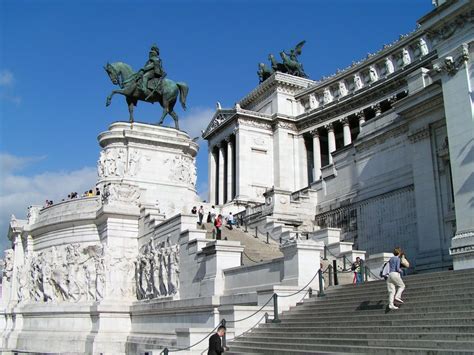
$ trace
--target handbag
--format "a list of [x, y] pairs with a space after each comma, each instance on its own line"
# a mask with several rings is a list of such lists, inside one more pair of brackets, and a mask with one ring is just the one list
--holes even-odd
[[409, 261], [406, 259], [405, 255], [402, 255], [400, 259], [400, 265], [403, 267], [408, 268], [410, 265]]

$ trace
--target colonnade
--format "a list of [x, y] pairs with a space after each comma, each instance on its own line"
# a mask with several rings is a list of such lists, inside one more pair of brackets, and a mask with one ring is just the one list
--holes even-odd
[[[321, 170], [322, 166], [322, 162], [320, 129], [323, 128], [327, 131], [327, 146], [328, 150], [329, 164], [333, 163], [332, 153], [337, 150], [336, 143], [336, 138], [334, 124], [338, 122], [342, 125], [343, 139], [343, 146], [351, 145], [352, 141], [351, 130], [349, 122], [349, 117], [345, 117], [339, 121], [334, 121], [313, 129], [310, 133], [312, 135], [313, 147], [313, 162], [314, 168], [313, 181], [318, 181], [322, 175]], [[366, 120], [365, 115], [363, 111], [361, 111], [355, 114], [359, 128]], [[373, 107], [376, 116], [380, 115], [381, 112], [380, 107]]]
[[236, 173], [235, 150], [235, 135], [230, 135], [224, 140], [209, 148], [208, 157], [209, 179], [209, 202], [213, 204], [220, 205], [229, 202], [234, 198], [236, 193], [235, 184]]

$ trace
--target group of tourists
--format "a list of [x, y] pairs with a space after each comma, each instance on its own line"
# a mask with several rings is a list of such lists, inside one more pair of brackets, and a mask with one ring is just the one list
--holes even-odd
[[[101, 195], [100, 191], [98, 187], [96, 187], [94, 191], [94, 189], [87, 190], [80, 196], [81, 198], [92, 197]], [[67, 199], [63, 198], [61, 202], [74, 199], [79, 198], [79, 196], [77, 192], [70, 192], [72, 193], [68, 194]], [[43, 209], [44, 208], [52, 206], [55, 203], [51, 200], [46, 199]]]
[[[214, 205], [212, 205], [210, 210], [207, 215], [206, 223], [212, 223], [215, 228], [215, 236], [217, 240], [222, 240], [222, 227], [225, 223], [228, 229], [232, 230], [234, 225], [236, 225], [235, 221], [234, 216], [231, 211], [225, 218], [222, 214], [217, 213]], [[198, 216], [198, 224], [202, 227], [205, 214], [204, 207], [201, 205], [198, 210], [197, 206], [193, 206], [191, 213]]]

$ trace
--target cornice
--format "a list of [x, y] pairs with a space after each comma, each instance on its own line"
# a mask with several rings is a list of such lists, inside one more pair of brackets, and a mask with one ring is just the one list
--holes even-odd
[[316, 84], [315, 81], [282, 73], [276, 72], [266, 80], [242, 99], [238, 102], [242, 107], [246, 107], [251, 104], [255, 101], [260, 97], [266, 95], [270, 91], [280, 88], [285, 88], [294, 91], [295, 93], [307, 88]]
[[[366, 68], [379, 62], [384, 58], [391, 55], [405, 47], [410, 46], [414, 42], [425, 35], [426, 33], [418, 29], [417, 29], [410, 33], [405, 35], [400, 35], [399, 39], [389, 44], [385, 44], [382, 49], [375, 53], [368, 53], [366, 57], [360, 61], [356, 61], [346, 68], [341, 70], [337, 70], [335, 74], [318, 81], [316, 85], [300, 92], [296, 95], [296, 99], [300, 99], [305, 96], [313, 92], [334, 84], [352, 75], [354, 75]], [[400, 69], [396, 71], [402, 70]]]

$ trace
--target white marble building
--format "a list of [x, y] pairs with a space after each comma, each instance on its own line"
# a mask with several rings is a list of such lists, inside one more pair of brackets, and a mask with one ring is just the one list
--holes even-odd
[[[308, 287], [319, 291], [317, 276], [324, 251], [353, 260], [358, 256], [367, 259], [366, 265], [376, 270], [387, 256], [381, 253], [401, 244], [417, 270], [474, 267], [474, 128], [472, 100], [473, 64], [473, 6], [469, 1], [439, 2], [434, 10], [421, 19], [419, 29], [331, 77], [316, 81], [275, 73], [231, 109], [219, 108], [203, 135], [209, 142], [209, 198], [223, 211], [240, 209], [239, 218], [268, 232], [273, 239], [282, 241], [280, 257], [250, 265], [242, 265], [244, 247], [238, 241], [212, 240], [196, 224], [196, 216], [186, 213], [197, 204], [195, 158], [198, 147], [184, 131], [144, 124], [116, 122], [98, 137], [100, 148], [97, 185], [103, 193], [99, 196], [68, 200], [48, 207], [30, 206], [27, 220], [12, 219], [8, 235], [13, 247], [5, 251], [0, 318], [0, 352], [95, 354], [142, 354], [169, 347], [184, 353], [201, 354], [207, 347], [205, 336], [225, 318], [228, 322], [228, 338], [237, 337], [273, 310], [270, 300], [275, 292], [281, 297], [276, 310], [280, 312], [307, 297]], [[307, 239], [302, 241], [300, 231], [307, 231]]]
[[[344, 238], [370, 254], [392, 250], [396, 245], [404, 248], [419, 270], [450, 268], [472, 267], [474, 254], [474, 128], [472, 99], [474, 35], [472, 1], [436, 2], [436, 8], [421, 19], [416, 30], [328, 78], [316, 82], [276, 72], [230, 109], [218, 109], [203, 136], [209, 143], [209, 200], [229, 210], [239, 206], [254, 206], [247, 210], [247, 218], [255, 225], [267, 226], [269, 230], [278, 224], [312, 231], [322, 227], [342, 228]], [[301, 209], [301, 201], [305, 201], [305, 209]]]
[[[237, 241], [217, 241], [206, 238], [206, 231], [198, 227], [196, 215], [186, 214], [199, 201], [195, 189], [195, 158], [198, 146], [185, 132], [147, 124], [115, 122], [97, 138], [102, 149], [99, 156], [97, 185], [102, 193], [98, 196], [70, 199], [48, 207], [30, 206], [27, 220], [11, 219], [9, 232], [12, 248], [5, 251], [5, 259], [0, 307], [0, 351], [15, 352], [86, 354], [141, 354], [166, 347], [184, 349], [201, 339], [223, 319], [230, 322], [256, 313], [245, 321], [229, 325], [229, 336], [239, 335], [273, 309], [268, 303], [274, 292], [289, 296], [279, 303], [278, 310], [287, 309], [305, 296], [304, 292], [293, 294], [304, 286], [319, 289], [314, 275], [318, 272], [323, 242], [293, 239], [281, 246], [283, 257], [249, 266], [242, 266], [243, 246]], [[208, 345], [203, 342], [184, 353], [200, 354]]]

